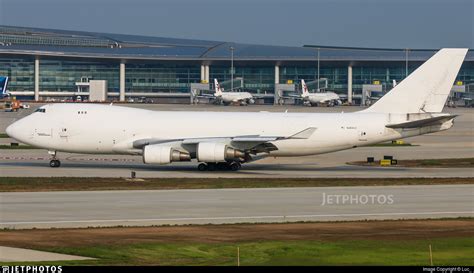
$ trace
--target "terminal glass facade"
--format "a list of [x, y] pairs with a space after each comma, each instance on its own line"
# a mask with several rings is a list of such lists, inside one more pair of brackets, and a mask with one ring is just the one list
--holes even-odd
[[[280, 83], [287, 83], [291, 81], [295, 84], [300, 84], [300, 80], [302, 79], [308, 82], [316, 80], [318, 75], [318, 71], [317, 67], [309, 66], [280, 66]], [[328, 79], [328, 90], [335, 91], [339, 93], [347, 92], [347, 67], [326, 67], [321, 65], [319, 71], [319, 77]], [[309, 86], [310, 90], [316, 87]]]
[[[353, 67], [353, 92], [358, 93], [362, 92], [362, 85], [367, 84], [373, 84], [378, 82], [384, 86], [384, 90], [388, 91], [391, 89], [394, 79], [397, 83], [401, 82], [406, 76], [406, 69], [405, 65], [395, 66], [389, 64], [386, 66], [363, 66]], [[474, 67], [462, 67], [455, 81], [461, 81], [463, 85], [474, 85]], [[408, 75], [418, 68], [422, 63], [414, 64], [408, 66]]]
[[[393, 79], [398, 83], [403, 80], [406, 76], [406, 65], [392, 66], [357, 66], [353, 67], [353, 93], [361, 93], [363, 84], [379, 84], [383, 85], [383, 90], [387, 91], [391, 89], [393, 84]], [[408, 70], [408, 74], [414, 71], [418, 66], [409, 66]]]
[[76, 82], [84, 81], [84, 79], [93, 80], [107, 80], [108, 88], [108, 92], [119, 92], [119, 63], [110, 63], [67, 61], [59, 60], [48, 60], [40, 59], [40, 91], [53, 91], [57, 92], [66, 91], [77, 91]]
[[468, 86], [469, 86], [469, 91], [474, 92], [474, 66], [471, 67], [463, 66], [457, 76], [456, 81], [460, 81], [464, 84]]
[[166, 64], [144, 64], [136, 63], [134, 64], [126, 63], [126, 93], [141, 92], [147, 93], [160, 92], [178, 92], [189, 93], [191, 83], [200, 83], [201, 75], [200, 65], [182, 65], [170, 63]]
[[[190, 93], [190, 83], [199, 83], [201, 79], [201, 64], [197, 62], [173, 61], [166, 61], [142, 63], [136, 62], [126, 62], [125, 82], [127, 95], [131, 96], [134, 92], [141, 93]], [[76, 82], [91, 80], [107, 80], [109, 93], [119, 93], [120, 83], [120, 66], [118, 61], [83, 61], [40, 58], [40, 92], [46, 91], [55, 92], [72, 92], [78, 90]], [[391, 89], [393, 80], [402, 81], [406, 75], [405, 64], [401, 62], [368, 62], [353, 66], [353, 94], [361, 94], [363, 84], [382, 84], [384, 92]], [[33, 57], [9, 57], [5, 56], [0, 58], [0, 75], [10, 77], [8, 90], [13, 92], [34, 91], [35, 62]], [[272, 64], [267, 66], [257, 63], [253, 66], [250, 62], [244, 66], [235, 66], [234, 78], [243, 78], [244, 87], [236, 86], [236, 88], [255, 93], [265, 93], [270, 94], [274, 93], [275, 68]], [[292, 65], [279, 65], [279, 83], [287, 83], [291, 80], [294, 84], [299, 85], [301, 79], [311, 82], [317, 78], [317, 67], [304, 62], [300, 64], [294, 61]], [[343, 94], [347, 93], [348, 85], [348, 66], [332, 66], [322, 62], [320, 69], [320, 78], [328, 78], [328, 90]], [[456, 79], [456, 85], [465, 85], [465, 90], [474, 94], [474, 66], [470, 63], [465, 63], [461, 69]], [[230, 66], [210, 65], [210, 77], [211, 89], [214, 77], [223, 83], [231, 79]], [[408, 74], [412, 73], [422, 62], [410, 63]], [[230, 87], [230, 82], [223, 86], [227, 91]], [[314, 85], [308, 88], [315, 89]]]
[[0, 76], [7, 76], [10, 78], [8, 88], [9, 91], [34, 91], [34, 59], [10, 58], [0, 58]]
[[[238, 77], [243, 78], [244, 87], [243, 87], [244, 91], [249, 91], [255, 93], [274, 93], [274, 74], [275, 70], [274, 66], [268, 67], [261, 67], [257, 66], [253, 67], [244, 67], [238, 66], [234, 68], [235, 72], [233, 76], [238, 79]], [[212, 83], [214, 78], [221, 82], [227, 81], [231, 81], [231, 69], [229, 66], [225, 67], [219, 66], [210, 66], [209, 78]]]

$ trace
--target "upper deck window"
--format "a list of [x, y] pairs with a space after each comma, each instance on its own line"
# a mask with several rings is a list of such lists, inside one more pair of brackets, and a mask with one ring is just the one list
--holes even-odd
[[43, 108], [39, 108], [34, 111], [37, 112], [45, 113], [45, 110], [47, 110]]

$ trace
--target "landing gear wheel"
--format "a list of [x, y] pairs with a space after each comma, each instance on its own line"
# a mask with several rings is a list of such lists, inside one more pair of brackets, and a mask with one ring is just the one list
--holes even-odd
[[209, 171], [213, 171], [216, 170], [217, 166], [217, 164], [215, 163], [209, 163], [207, 164], [207, 168]]
[[198, 166], [198, 170], [200, 171], [204, 171], [208, 170], [208, 168], [207, 164], [203, 163], [200, 163]]
[[229, 165], [229, 169], [232, 171], [237, 171], [241, 168], [241, 164], [237, 162], [233, 162]]
[[227, 162], [221, 162], [217, 163], [217, 169], [220, 170], [228, 170], [229, 168], [229, 166]]
[[60, 167], [61, 164], [59, 160], [54, 159], [50, 161], [50, 164], [49, 162], [50, 167], [54, 168], [56, 167]]

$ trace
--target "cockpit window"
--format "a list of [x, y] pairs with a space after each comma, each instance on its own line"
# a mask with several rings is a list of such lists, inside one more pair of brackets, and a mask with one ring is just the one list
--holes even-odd
[[34, 111], [37, 112], [45, 113], [45, 110], [47, 110], [43, 108], [39, 108]]

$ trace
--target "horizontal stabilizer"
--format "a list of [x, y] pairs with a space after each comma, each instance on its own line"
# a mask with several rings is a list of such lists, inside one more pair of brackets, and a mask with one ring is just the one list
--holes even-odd
[[391, 124], [385, 126], [388, 128], [398, 129], [401, 128], [416, 128], [434, 125], [441, 124], [446, 121], [450, 120], [456, 117], [458, 115], [450, 115], [446, 116], [440, 116], [429, 118], [412, 121], [405, 122], [396, 124]]

